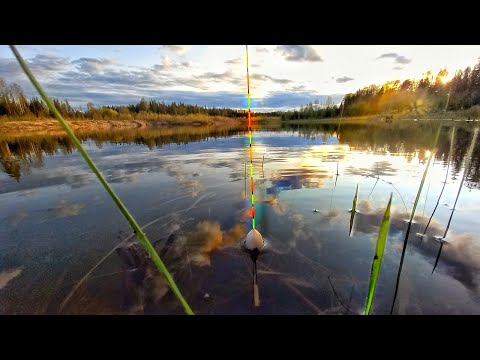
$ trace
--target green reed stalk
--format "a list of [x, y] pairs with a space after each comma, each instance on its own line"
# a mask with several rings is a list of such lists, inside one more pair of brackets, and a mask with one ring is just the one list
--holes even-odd
[[51, 100], [46, 94], [32, 73], [22, 57], [14, 45], [10, 45], [11, 49], [20, 65], [48, 107], [67, 134], [70, 139], [75, 145], [89, 166], [98, 178], [123, 215], [130, 225], [142, 245], [158, 269], [165, 277], [169, 286], [184, 308], [185, 312], [190, 315], [194, 314], [190, 307], [182, 295], [169, 272], [152, 245], [146, 235], [120, 199], [109, 185], [81, 144], [68, 124], [63, 118]]
[[353, 201], [352, 205], [350, 222], [349, 235], [350, 237], [353, 227], [354, 219], [355, 217], [356, 209], [358, 194], [358, 185], [357, 183], [356, 192]]
[[451, 159], [453, 158], [454, 142], [455, 126], [453, 126], [451, 135], [450, 146], [449, 152], [447, 160], [447, 167], [445, 177], [441, 191], [438, 198], [437, 202], [427, 223], [422, 236], [425, 235], [427, 230], [436, 211], [440, 202], [441, 197], [443, 193], [447, 182], [450, 166]]
[[380, 270], [387, 238], [389, 226], [390, 218], [390, 212], [393, 192], [391, 195], [386, 209], [384, 214], [380, 228], [372, 265], [368, 291], [366, 304], [365, 309], [365, 315], [369, 315], [372, 305], [375, 291]]
[[480, 128], [476, 128], [468, 151], [466, 155], [463, 163], [464, 171], [455, 200], [444, 234], [440, 241], [441, 242], [432, 273], [433, 274], [437, 266], [447, 234], [454, 214], [461, 191], [463, 187], [464, 182], [469, 173], [470, 169], [471, 160], [474, 148], [475, 148], [477, 136]]
[[438, 128], [437, 132], [432, 149], [432, 151], [430, 155], [426, 166], [423, 175], [415, 200], [412, 210], [407, 229], [405, 237], [398, 271], [395, 288], [395, 291], [390, 311], [390, 315], [393, 313], [399, 285], [403, 263], [409, 236], [412, 223], [414, 216], [419, 200], [428, 171], [431, 161], [435, 154], [438, 141], [442, 126], [441, 123]]

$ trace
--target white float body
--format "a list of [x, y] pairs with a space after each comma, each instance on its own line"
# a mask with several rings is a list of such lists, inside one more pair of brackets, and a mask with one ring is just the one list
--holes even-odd
[[244, 241], [244, 244], [246, 248], [250, 250], [254, 250], [255, 248], [259, 250], [262, 250], [265, 244], [265, 243], [262, 236], [256, 229], [252, 229], [247, 235]]

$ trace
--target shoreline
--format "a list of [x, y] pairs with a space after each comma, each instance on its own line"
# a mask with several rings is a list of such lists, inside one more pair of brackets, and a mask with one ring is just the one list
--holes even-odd
[[[135, 119], [114, 120], [94, 119], [75, 119], [67, 121], [74, 131], [80, 133], [119, 130], [173, 129], [178, 128], [221, 127], [246, 127], [246, 118], [232, 118], [217, 116], [205, 117], [187, 116], [170, 117], [161, 119], [149, 119], [145, 120]], [[435, 121], [466, 124], [478, 122], [479, 120], [462, 119], [463, 115], [449, 113], [450, 116], [436, 117], [421, 117], [417, 119], [409, 116], [399, 116], [388, 122], [385, 121], [385, 117], [381, 115], [335, 118], [282, 120], [277, 117], [266, 117], [258, 116], [252, 127], [258, 129], [265, 125], [276, 128], [285, 125], [343, 124], [347, 123], [368, 124], [372, 125], [385, 123], [393, 125], [415, 122], [428, 122]], [[21, 137], [33, 135], [50, 135], [54, 136], [66, 134], [56, 119], [16, 120], [2, 120], [0, 116], [0, 136], [5, 137]]]
[[[192, 127], [201, 126], [233, 126], [242, 124], [241, 119], [218, 117], [213, 117], [210, 119], [201, 118], [203, 119], [181, 118], [176, 119], [160, 120], [88, 120], [66, 120], [74, 131], [97, 131], [127, 129], [145, 129], [150, 128], [155, 129], [188, 126]], [[64, 131], [56, 119], [35, 120], [0, 121], [0, 134], [5, 135], [23, 135], [35, 133], [48, 133], [52, 134], [57, 133], [64, 133]]]

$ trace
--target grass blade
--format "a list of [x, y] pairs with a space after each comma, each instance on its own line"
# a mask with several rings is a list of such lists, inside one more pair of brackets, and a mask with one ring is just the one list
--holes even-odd
[[437, 266], [445, 240], [444, 240], [448, 232], [456, 207], [465, 179], [468, 175], [470, 169], [470, 165], [471, 159], [476, 142], [477, 137], [479, 129], [480, 128], [476, 128], [469, 148], [464, 160], [464, 171], [459, 187], [454, 204], [443, 236], [440, 240], [441, 244], [439, 250], [432, 273], [432, 275]]
[[337, 171], [335, 179], [334, 187], [333, 187], [331, 196], [330, 207], [329, 207], [331, 210], [332, 205], [334, 190], [335, 192], [336, 187], [339, 174], [338, 171], [338, 161], [337, 163]]
[[63, 118], [51, 100], [46, 94], [32, 73], [22, 57], [14, 45], [9, 45], [21, 67], [48, 107], [60, 124], [83, 157], [91, 169], [95, 174], [128, 222], [142, 245], [158, 269], [165, 277], [169, 286], [182, 305], [187, 314], [193, 315], [193, 312], [181, 293], [168, 270], [153, 247], [151, 243], [134, 218], [107, 182], [81, 144], [68, 124]]
[[436, 204], [434, 210], [433, 210], [431, 215], [424, 230], [423, 235], [425, 235], [427, 230], [436, 211], [440, 202], [441, 197], [444, 191], [446, 185], [450, 167], [450, 163], [453, 156], [454, 135], [455, 133], [455, 126], [453, 126], [452, 131], [450, 145], [449, 153], [447, 161], [447, 168], [443, 185]]
[[367, 196], [369, 197], [371, 196], [379, 180], [379, 177], [377, 177], [376, 181], [369, 195]]
[[423, 216], [425, 213], [425, 211], [426, 205], [428, 201], [428, 196], [431, 184], [431, 180], [430, 178], [429, 184], [427, 189], [426, 198], [425, 196], [424, 206], [422, 214]]
[[389, 201], [383, 217], [380, 228], [379, 233], [372, 265], [368, 291], [366, 304], [365, 309], [365, 315], [369, 315], [372, 305], [375, 291], [380, 270], [387, 238], [389, 228], [390, 216], [390, 212], [393, 192], [391, 194]]
[[350, 224], [349, 235], [350, 237], [353, 227], [354, 219], [355, 217], [356, 209], [358, 194], [358, 185], [357, 183], [356, 192], [353, 201], [351, 212]]
[[394, 295], [390, 312], [390, 316], [393, 313], [399, 285], [403, 263], [407, 245], [411, 227], [414, 216], [419, 200], [428, 171], [431, 161], [435, 154], [438, 141], [442, 126], [443, 125], [439, 125], [434, 142], [431, 153], [424, 171], [423, 175], [415, 200], [412, 210], [405, 236], [404, 241], [398, 272], [396, 282]]
[[440, 245], [439, 250], [437, 254], [434, 266], [432, 270], [432, 272], [431, 274], [432, 276], [438, 264], [439, 259], [441, 255], [442, 250], [444, 243], [443, 239], [440, 239]]

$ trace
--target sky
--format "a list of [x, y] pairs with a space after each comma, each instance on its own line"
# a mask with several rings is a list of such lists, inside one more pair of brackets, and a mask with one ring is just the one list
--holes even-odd
[[[111, 45], [22, 45], [17, 47], [50, 97], [68, 100], [73, 107], [84, 107], [88, 101], [98, 106], [137, 103], [142, 97], [168, 103], [173, 101], [212, 107], [246, 108], [247, 83], [246, 78], [246, 54], [244, 45], [131, 45], [127, 46]], [[455, 70], [475, 66], [480, 56], [480, 45], [256, 45], [250, 45], [249, 49], [251, 106], [253, 111], [265, 111], [293, 109], [317, 100], [323, 104], [330, 95], [335, 103], [340, 103], [344, 95], [372, 84], [381, 84], [392, 80], [419, 79], [429, 69], [435, 76], [441, 68], [447, 68], [452, 75]], [[16, 82], [23, 88], [28, 98], [37, 95], [20, 68], [8, 46], [0, 44], [0, 77], [10, 83]]]

